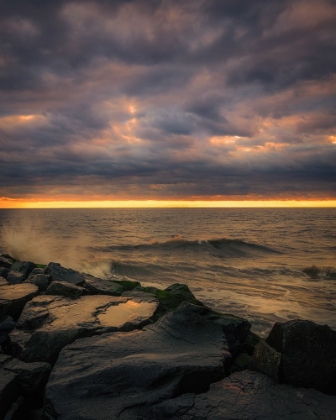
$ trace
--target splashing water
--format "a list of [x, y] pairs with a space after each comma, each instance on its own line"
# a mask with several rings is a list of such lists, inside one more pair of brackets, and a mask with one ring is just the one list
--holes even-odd
[[23, 261], [32, 261], [38, 264], [47, 264], [52, 261], [57, 262], [66, 267], [82, 271], [97, 277], [103, 278], [107, 278], [111, 275], [110, 270], [110, 261], [101, 260], [97, 254], [93, 256], [89, 246], [91, 241], [88, 235], [77, 233], [75, 237], [64, 237], [58, 235], [55, 231], [46, 229], [44, 225], [38, 220], [25, 217], [15, 217], [2, 227], [0, 234], [0, 238], [6, 253], [16, 259]]

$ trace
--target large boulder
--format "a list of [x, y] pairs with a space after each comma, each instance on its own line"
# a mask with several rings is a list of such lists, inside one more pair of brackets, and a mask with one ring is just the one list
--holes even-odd
[[[147, 418], [153, 420], [231, 420], [235, 419], [239, 420], [264, 419], [281, 420], [285, 419], [296, 420], [312, 420], [316, 419], [331, 420], [335, 419], [336, 398], [321, 393], [315, 390], [297, 389], [291, 386], [278, 384], [270, 378], [263, 374], [249, 371], [241, 371], [234, 374], [212, 385], [207, 393], [197, 395], [189, 393], [156, 405], [150, 412]], [[119, 419], [131, 419], [131, 417], [121, 417]], [[90, 419], [95, 417], [84, 417]]]
[[52, 373], [46, 389], [47, 415], [49, 419], [63, 418], [62, 420], [80, 418], [96, 420], [119, 418], [125, 419], [148, 418], [148, 410], [160, 401], [188, 392], [199, 393], [207, 391], [211, 383], [224, 377], [227, 363], [231, 360], [231, 355], [226, 351], [227, 343], [224, 333], [220, 325], [206, 319], [202, 315], [203, 308], [183, 302], [176, 311], [168, 314], [155, 323], [137, 332], [106, 334], [102, 336], [78, 340], [64, 349], [60, 354]]
[[267, 344], [264, 340], [260, 340], [256, 346], [251, 360], [248, 365], [249, 369], [264, 373], [269, 376], [278, 382], [278, 375], [281, 357], [281, 354]]
[[37, 286], [39, 291], [41, 292], [45, 292], [46, 291], [48, 287], [50, 282], [50, 278], [48, 275], [39, 273], [33, 273], [33, 271], [26, 281], [26, 283], [30, 283], [35, 285]]
[[10, 272], [16, 272], [21, 273], [24, 277], [26, 279], [32, 271], [33, 269], [37, 267], [33, 262], [27, 261], [16, 261], [10, 268]]
[[328, 394], [336, 395], [336, 332], [332, 330], [326, 325], [318, 325], [310, 321], [298, 320], [281, 323], [277, 322], [273, 327], [266, 341], [267, 343], [281, 354], [281, 360], [279, 370], [279, 382], [287, 384], [291, 384], [298, 387], [313, 388]]
[[9, 273], [7, 275], [7, 282], [10, 284], [21, 284], [25, 279], [26, 278], [25, 275], [19, 272], [15, 271], [9, 271]]
[[44, 271], [45, 274], [50, 275], [51, 280], [54, 281], [61, 281], [71, 283], [75, 285], [83, 285], [83, 284], [85, 280], [83, 275], [72, 269], [62, 267], [60, 264], [56, 263], [50, 262], [47, 266]]
[[118, 284], [113, 281], [109, 280], [104, 280], [87, 274], [83, 274], [85, 280], [83, 286], [83, 287], [87, 289], [90, 294], [94, 294], [109, 295], [119, 296], [123, 293], [123, 289], [122, 285]]
[[251, 323], [245, 319], [235, 316], [231, 314], [222, 314], [208, 309], [207, 318], [214, 321], [222, 327], [229, 345], [230, 352], [234, 355], [237, 355], [241, 350], [242, 346], [245, 342], [249, 334], [251, 326]]
[[101, 334], [111, 331], [129, 331], [143, 326], [151, 322], [151, 318], [158, 307], [158, 301], [152, 296], [145, 298], [131, 298], [100, 295], [94, 296], [84, 296], [76, 300], [58, 296], [40, 295], [27, 304], [18, 321], [16, 329], [10, 334], [12, 354], [28, 362], [41, 361], [54, 362], [62, 348], [79, 338]]
[[86, 289], [80, 286], [77, 286], [71, 283], [66, 282], [62, 281], [53, 281], [49, 286], [46, 291], [47, 296], [48, 295], [57, 295], [67, 297], [74, 299], [76, 299], [83, 295], [88, 293]]
[[14, 284], [16, 285], [2, 284], [0, 286], [0, 318], [6, 315], [10, 316], [16, 320], [20, 315], [26, 303], [34, 297], [38, 293], [38, 289], [35, 285], [31, 284], [24, 284]]

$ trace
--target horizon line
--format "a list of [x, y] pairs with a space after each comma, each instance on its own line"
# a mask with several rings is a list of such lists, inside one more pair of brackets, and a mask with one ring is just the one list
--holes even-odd
[[0, 199], [0, 209], [56, 209], [61, 208], [68, 209], [72, 208], [76, 209], [83, 208], [172, 208], [336, 208], [336, 199], [322, 200], [296, 200], [292, 199], [284, 200], [88, 200], [82, 201], [78, 200], [68, 201], [61, 200], [37, 201], [27, 201], [11, 199]]

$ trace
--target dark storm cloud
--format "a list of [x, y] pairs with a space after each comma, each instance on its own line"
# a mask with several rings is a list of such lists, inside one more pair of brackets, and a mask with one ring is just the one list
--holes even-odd
[[332, 0], [256, 1], [229, 0], [160, 1], [147, 0], [102, 2], [98, 1], [2, 1], [0, 17], [0, 114], [1, 180], [0, 195], [7, 197], [79, 194], [107, 197], [154, 198], [233, 196], [284, 197], [288, 196], [333, 197], [335, 189], [336, 111], [336, 5]]

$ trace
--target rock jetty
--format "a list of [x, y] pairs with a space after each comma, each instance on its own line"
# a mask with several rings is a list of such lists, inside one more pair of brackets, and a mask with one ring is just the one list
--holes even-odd
[[317, 325], [310, 321], [298, 320], [275, 324], [265, 341], [251, 331], [251, 324], [246, 320], [230, 314], [221, 314], [202, 304], [192, 293], [186, 285], [174, 284], [163, 290], [152, 287], [144, 287], [138, 282], [115, 278], [106, 281], [52, 262], [43, 267], [28, 261], [17, 261], [8, 255], [1, 255], [0, 260], [0, 419], [13, 420], [39, 419], [46, 420], [131, 420], [170, 419], [195, 420], [308, 419], [335, 420], [336, 404], [336, 333], [327, 326]]

